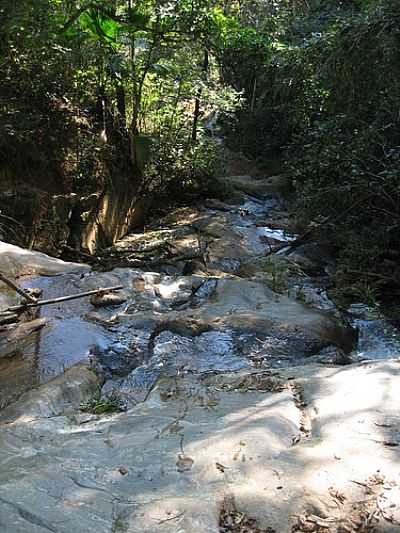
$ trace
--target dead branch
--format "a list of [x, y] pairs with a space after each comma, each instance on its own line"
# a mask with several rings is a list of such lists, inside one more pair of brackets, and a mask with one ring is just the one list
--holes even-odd
[[26, 300], [32, 304], [36, 303], [36, 299], [34, 298], [27, 292], [20, 287], [10, 279], [0, 272], [0, 281], [1, 281], [14, 290], [19, 294]]
[[368, 199], [373, 195], [371, 193], [366, 196], [360, 198], [342, 212], [337, 215], [333, 215], [325, 218], [319, 223], [315, 224], [307, 229], [306, 231], [293, 241], [283, 243], [275, 247], [270, 249], [265, 255], [268, 256], [276, 253], [283, 249], [287, 248], [288, 251], [299, 246], [303, 244], [312, 233], [316, 230], [320, 228], [328, 223], [334, 223], [340, 221], [347, 214], [353, 209]]
[[35, 301], [31, 303], [24, 304], [10, 307], [4, 311], [7, 312], [22, 312], [27, 309], [42, 306], [54, 304], [81, 298], [88, 296], [105, 293], [116, 291], [123, 289], [123, 285], [113, 286], [115, 287], [101, 288], [72, 295], [55, 298], [44, 300]]
[[15, 313], [0, 313], [0, 326], [11, 324], [13, 324], [19, 321], [19, 315]]

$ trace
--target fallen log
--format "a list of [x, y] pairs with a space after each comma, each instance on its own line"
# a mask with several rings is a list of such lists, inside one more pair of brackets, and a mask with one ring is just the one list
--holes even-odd
[[116, 291], [123, 289], [122, 285], [111, 287], [101, 288], [76, 294], [55, 298], [44, 300], [40, 300], [15, 306], [11, 306], [4, 311], [6, 313], [16, 313], [25, 311], [27, 309], [48, 305], [60, 303], [93, 295], [98, 294]]

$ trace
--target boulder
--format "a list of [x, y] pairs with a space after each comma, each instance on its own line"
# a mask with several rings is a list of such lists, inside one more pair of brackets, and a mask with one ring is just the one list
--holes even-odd
[[32, 250], [28, 250], [5, 242], [0, 241], [0, 271], [5, 275], [13, 277], [40, 275], [50, 276], [68, 272], [77, 271], [84, 272], [90, 270], [89, 266], [82, 264], [67, 262], [49, 256], [43, 253]]
[[242, 279], [220, 279], [212, 299], [190, 315], [196, 317], [217, 327], [225, 327], [263, 334], [268, 334], [272, 331], [279, 332], [285, 335], [304, 337], [313, 345], [323, 347], [332, 344], [349, 351], [353, 345], [355, 333], [350, 327], [343, 325], [334, 317], [330, 314], [304, 305], [282, 294], [275, 293], [264, 284], [258, 282]]
[[268, 178], [263, 178], [255, 179], [250, 176], [231, 176], [220, 178], [221, 183], [225, 184], [237, 191], [259, 198], [264, 198], [268, 195], [285, 192], [290, 186], [290, 181], [287, 175], [281, 174], [283, 175], [272, 176]]

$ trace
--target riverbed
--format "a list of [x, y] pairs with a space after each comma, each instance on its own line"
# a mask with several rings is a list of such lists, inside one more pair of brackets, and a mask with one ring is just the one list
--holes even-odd
[[[400, 526], [400, 481], [398, 469], [400, 443], [398, 333], [378, 311], [359, 304], [342, 310], [329, 297], [334, 260], [311, 243], [290, 248], [297, 236], [292, 234], [284, 199], [263, 180], [235, 176], [230, 184], [236, 187], [235, 199], [208, 200], [199, 205], [173, 210], [147, 227], [145, 232], [131, 234], [104, 252], [97, 270], [81, 264], [63, 263], [34, 252], [0, 246], [0, 260], [25, 288], [40, 288], [44, 299], [122, 284], [118, 305], [108, 306], [86, 298], [47, 306], [27, 317], [20, 334], [0, 345], [0, 518], [2, 533], [71, 533], [219, 533], [222, 518], [225, 523], [234, 518], [254, 525], [254, 532], [282, 533], [310, 531], [354, 531], [368, 519], [376, 531], [395, 532]], [[3, 305], [15, 304], [15, 296], [7, 292], [1, 295]]]

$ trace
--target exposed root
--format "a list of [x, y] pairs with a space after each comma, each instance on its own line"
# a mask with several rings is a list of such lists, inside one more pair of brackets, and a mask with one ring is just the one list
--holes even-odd
[[303, 390], [299, 383], [293, 381], [288, 384], [288, 389], [292, 392], [294, 400], [296, 406], [300, 412], [300, 434], [295, 436], [293, 439], [293, 444], [298, 444], [301, 440], [306, 439], [311, 437], [312, 429], [312, 425], [311, 420], [306, 410], [307, 404], [304, 398]]

